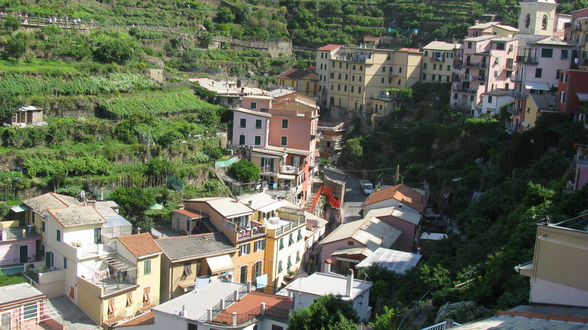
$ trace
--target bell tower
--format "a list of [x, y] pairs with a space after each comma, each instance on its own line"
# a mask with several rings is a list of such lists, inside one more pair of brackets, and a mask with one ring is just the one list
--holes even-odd
[[522, 0], [519, 2], [521, 9], [518, 22], [519, 34], [526, 34], [542, 36], [549, 36], [553, 35], [555, 28], [555, 23], [557, 3], [553, 0]]

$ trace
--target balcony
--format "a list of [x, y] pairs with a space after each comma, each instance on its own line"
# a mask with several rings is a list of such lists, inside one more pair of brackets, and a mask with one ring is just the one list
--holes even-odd
[[250, 239], [251, 238], [260, 237], [266, 234], [264, 225], [261, 223], [256, 221], [250, 220], [247, 225], [239, 225], [228, 220], [225, 220], [224, 223], [225, 226], [234, 232], [235, 232], [237, 241]]
[[282, 168], [281, 169], [280, 173], [289, 174], [294, 174], [296, 175], [303, 171], [303, 167], [301, 166], [297, 167], [290, 165], [284, 165], [280, 167]]
[[532, 64], [538, 64], [538, 60], [537, 57], [533, 56], [517, 56], [517, 63]]
[[444, 62], [444, 58], [441, 56], [432, 56], [430, 60], [432, 61], [430, 62]]
[[278, 209], [278, 217], [273, 217], [264, 222], [265, 227], [269, 236], [274, 237], [280, 236], [302, 226], [306, 226], [305, 218], [303, 210], [288, 208], [285, 207]]
[[263, 175], [267, 175], [278, 174], [274, 171], [274, 167], [270, 166], [262, 166], [261, 169], [261, 174]]
[[0, 242], [10, 241], [25, 240], [35, 239], [39, 239], [42, 237], [34, 231], [33, 225], [28, 225], [30, 226], [25, 226], [13, 227], [0, 230]]
[[116, 252], [116, 243], [114, 242], [107, 244], [98, 243], [96, 244], [81, 245], [81, 242], [77, 241], [71, 241], [68, 245], [74, 249], [77, 259], [85, 259], [98, 257], [105, 256]]
[[467, 68], [486, 68], [487, 64], [486, 62], [466, 62], [462, 64], [462, 67]]
[[34, 264], [28, 264], [25, 268], [23, 275], [35, 283], [40, 284], [46, 284], [56, 282], [63, 281], [65, 277], [65, 270], [56, 267], [52, 267], [48, 268], [45, 266], [37, 266], [36, 268]]
[[473, 94], [477, 94], [478, 90], [477, 88], [473, 88], [465, 86], [461, 86], [457, 85], [459, 86], [454, 86], [453, 89], [454, 92], [468, 93]]

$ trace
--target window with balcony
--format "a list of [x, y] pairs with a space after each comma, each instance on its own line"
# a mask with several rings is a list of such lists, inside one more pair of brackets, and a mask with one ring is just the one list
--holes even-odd
[[143, 263], [144, 267], [144, 271], [143, 274], [145, 275], [147, 275], [151, 274], [151, 260], [145, 260]]
[[258, 277], [261, 276], [262, 272], [262, 261], [257, 261], [254, 265], [254, 274], [253, 272], [254, 277]]
[[254, 243], [254, 252], [258, 251], [265, 250], [265, 240], [259, 240]]
[[541, 53], [541, 57], [544, 58], [552, 58], [553, 56], [553, 49], [549, 48], [542, 48]]
[[257, 129], [261, 129], [262, 127], [262, 120], [258, 119], [256, 121], [255, 128]]
[[244, 118], [240, 119], [240, 128], [246, 128], [246, 120], [247, 119]]
[[254, 144], [258, 146], [259, 145], [261, 145], [261, 136], [255, 136], [254, 140], [255, 138]]
[[281, 146], [287, 146], [288, 142], [288, 140], [287, 136], [282, 136], [281, 139]]
[[247, 283], [247, 273], [248, 269], [247, 265], [243, 265], [245, 266], [241, 266], [240, 271], [240, 283], [245, 284]]

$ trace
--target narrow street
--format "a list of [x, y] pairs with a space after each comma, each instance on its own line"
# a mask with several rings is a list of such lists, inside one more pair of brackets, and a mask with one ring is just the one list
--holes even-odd
[[358, 179], [351, 173], [347, 172], [346, 187], [343, 206], [344, 214], [344, 223], [350, 222], [361, 219], [360, 212], [362, 204], [366, 198], [361, 189]]

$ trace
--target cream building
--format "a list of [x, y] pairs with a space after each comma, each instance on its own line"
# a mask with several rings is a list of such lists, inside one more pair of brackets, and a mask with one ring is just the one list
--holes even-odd
[[454, 51], [460, 48], [459, 44], [450, 43], [439, 41], [433, 41], [423, 47], [423, 53], [421, 81], [426, 82], [449, 83], [451, 81], [454, 65]]
[[316, 54], [317, 66], [320, 76], [320, 84], [319, 101], [326, 105], [333, 111], [338, 111], [338, 116], [350, 117], [367, 114], [372, 111], [373, 98], [381, 98], [383, 90], [394, 88], [410, 88], [420, 79], [422, 54], [417, 49], [403, 48], [398, 50], [361, 48], [333, 45], [328, 45], [318, 49]]

